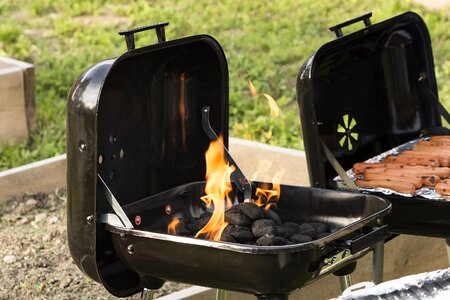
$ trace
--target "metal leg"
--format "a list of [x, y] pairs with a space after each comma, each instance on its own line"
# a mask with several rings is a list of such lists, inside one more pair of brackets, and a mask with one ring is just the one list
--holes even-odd
[[153, 300], [154, 292], [155, 291], [145, 288], [144, 288], [141, 294], [141, 300]]
[[449, 263], [450, 265], [450, 239], [446, 239], [447, 249], [447, 251]]
[[216, 300], [227, 300], [227, 291], [225, 290], [218, 289], [216, 295]]
[[384, 257], [384, 241], [381, 241], [376, 243], [374, 247], [373, 254], [372, 273], [373, 271], [372, 281], [376, 284], [383, 282]]
[[338, 276], [340, 281], [341, 290], [342, 292], [346, 289], [352, 285], [351, 275], [349, 274], [350, 275]]

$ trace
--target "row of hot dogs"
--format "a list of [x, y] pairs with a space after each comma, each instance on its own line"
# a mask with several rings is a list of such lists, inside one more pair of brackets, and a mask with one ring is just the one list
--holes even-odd
[[434, 136], [427, 140], [422, 140], [418, 142], [412, 150], [406, 150], [398, 155], [387, 156], [382, 162], [374, 163], [354, 163], [353, 170], [357, 178], [355, 185], [366, 188], [387, 188], [401, 193], [414, 194], [416, 189], [422, 188], [424, 186], [434, 188], [436, 192], [442, 195], [450, 196], [450, 136]]

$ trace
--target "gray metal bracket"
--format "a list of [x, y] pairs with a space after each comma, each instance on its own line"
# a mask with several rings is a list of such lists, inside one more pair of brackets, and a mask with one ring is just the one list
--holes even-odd
[[237, 164], [234, 160], [229, 152], [223, 144], [217, 135], [214, 131], [210, 124], [210, 119], [209, 115], [210, 111], [209, 105], [202, 108], [202, 127], [204, 131], [211, 141], [219, 141], [219, 142], [224, 150], [224, 154], [228, 162], [235, 167], [235, 171], [231, 175], [231, 181], [235, 182], [239, 190], [244, 193], [244, 200], [250, 200], [252, 196], [252, 187], [251, 183], [245, 176]]

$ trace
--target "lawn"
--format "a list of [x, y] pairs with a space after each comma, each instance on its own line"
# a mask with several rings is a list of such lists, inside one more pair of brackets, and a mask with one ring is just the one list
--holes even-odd
[[[137, 26], [164, 21], [171, 22], [166, 31], [168, 40], [203, 33], [212, 35], [221, 43], [229, 63], [230, 93], [230, 135], [269, 144], [299, 149], [303, 148], [295, 91], [296, 75], [301, 65], [322, 44], [334, 38], [328, 27], [369, 11], [373, 12], [373, 22], [377, 22], [409, 10], [417, 12], [423, 16], [430, 30], [434, 52], [437, 78], [441, 100], [448, 106], [450, 99], [450, 38], [450, 16], [442, 12], [429, 12], [406, 1], [359, 0], [333, 1], [302, 0], [252, 1], [233, 0], [215, 1], [196, 0], [132, 1], [110, 1], [20, 0], [16, 1], [0, 0], [0, 54], [36, 64], [36, 96], [38, 131], [26, 144], [6, 146], [0, 149], [0, 170], [64, 153], [66, 145], [65, 130], [66, 99], [72, 85], [80, 74], [89, 66], [104, 59], [117, 56], [126, 50], [123, 38], [118, 35], [118, 31]], [[264, 96], [251, 96], [248, 80], [252, 80], [258, 92], [272, 95], [280, 107], [281, 113], [279, 117], [271, 117]], [[137, 47], [156, 42], [153, 34], [140, 34], [137, 41]]]

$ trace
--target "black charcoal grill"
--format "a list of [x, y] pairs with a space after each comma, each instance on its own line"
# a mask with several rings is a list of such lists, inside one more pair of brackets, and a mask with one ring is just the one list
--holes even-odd
[[[449, 131], [441, 125], [441, 115], [449, 121], [448, 114], [438, 100], [431, 43], [427, 28], [421, 17], [414, 13], [408, 12], [371, 26], [370, 13], [330, 28], [338, 38], [325, 44], [302, 66], [298, 75], [297, 90], [304, 141], [311, 185], [315, 187], [338, 189], [344, 188], [334, 180], [340, 169], [350, 170], [355, 162], [362, 162], [388, 150], [418, 138], [431, 135], [448, 135]], [[443, 199], [426, 199], [419, 196], [409, 197], [372, 193], [382, 196], [392, 202], [393, 210], [386, 220], [391, 232], [449, 238], [450, 234], [450, 201]], [[364, 28], [347, 35], [343, 35], [343, 28], [357, 22], [364, 22]]]
[[[333, 231], [329, 236], [308, 243], [280, 246], [259, 246], [220, 242], [166, 234], [167, 224], [176, 216], [188, 218], [202, 214], [205, 210], [199, 199], [203, 194], [206, 167], [204, 155], [209, 143], [220, 135], [226, 148], [228, 144], [228, 75], [226, 59], [219, 43], [210, 36], [200, 35], [165, 42], [164, 27], [167, 23], [154, 25], [122, 32], [126, 38], [128, 51], [119, 57], [101, 62], [84, 72], [73, 87], [68, 99], [68, 237], [71, 254], [78, 267], [91, 278], [102, 283], [109, 292], [116, 296], [126, 296], [139, 292], [144, 288], [157, 289], [167, 280], [182, 282], [254, 294], [263, 299], [285, 299], [289, 293], [324, 275], [340, 270], [369, 251], [373, 245], [388, 235], [382, 219], [390, 210], [390, 202], [378, 197], [311, 188], [282, 185], [277, 213], [286, 221], [303, 222], [321, 221]], [[235, 200], [241, 202], [250, 195], [260, 183], [249, 183], [238, 169], [233, 174]], [[158, 35], [158, 44], [135, 49], [133, 35], [137, 32], [155, 28]]]

